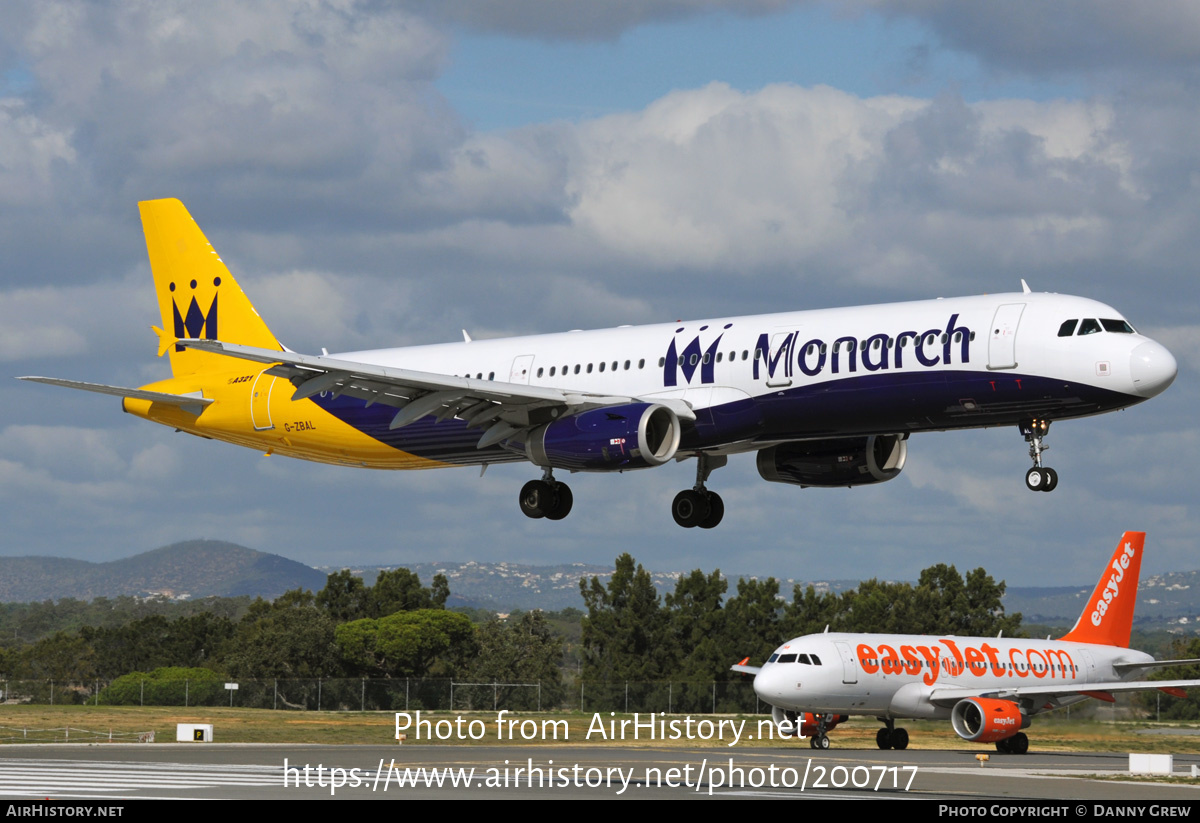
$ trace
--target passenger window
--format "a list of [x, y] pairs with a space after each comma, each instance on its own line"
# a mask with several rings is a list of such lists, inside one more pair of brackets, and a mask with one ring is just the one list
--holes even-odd
[[705, 353], [703, 357], [703, 363], [708, 365], [711, 361], [711, 353]]
[[488, 377], [487, 379], [490, 381], [494, 380], [494, 372], [489, 372]]
[[1079, 336], [1087, 335], [1101, 332], [1102, 329], [1098, 321], [1094, 319], [1083, 319], [1080, 325], [1078, 333]]
[[699, 354], [692, 354], [690, 357], [690, 365], [696, 365], [699, 361]]
[[1078, 319], [1073, 319], [1063, 322], [1058, 331], [1057, 336], [1060, 337], [1067, 337], [1072, 336], [1078, 323]]
[[606, 365], [603, 361], [599, 363], [599, 371], [604, 373]]
[[[611, 370], [614, 371], [618, 370], [618, 363], [617, 361], [613, 361], [611, 365]], [[628, 364], [626, 364], [626, 368], [628, 368]]]
[[[638, 368], [641, 369], [644, 367], [645, 360], [644, 359], [640, 359], [638, 364]], [[660, 365], [662, 365], [661, 362]]]
[[580, 373], [580, 368], [581, 368], [579, 364], [574, 365], [574, 371], [575, 375]]
[[748, 352], [747, 350], [743, 350], [742, 355], [742, 360], [744, 361], [748, 359]]
[[722, 362], [723, 357], [723, 353], [722, 352], [718, 352], [716, 356], [716, 362], [718, 363]]
[[624, 363], [624, 370], [629, 370], [631, 366], [631, 362], [627, 359]]
[[537, 377], [540, 378], [543, 376], [543, 368], [539, 367], [538, 371], [537, 372]]
[[586, 365], [586, 371], [588, 374], [592, 373], [593, 369], [593, 365], [594, 364], [590, 363]]
[[550, 375], [551, 377], [555, 376], [556, 371], [556, 367], [551, 367], [550, 370]]
[[665, 364], [665, 358], [661, 357], [659, 359], [659, 367], [663, 367]]

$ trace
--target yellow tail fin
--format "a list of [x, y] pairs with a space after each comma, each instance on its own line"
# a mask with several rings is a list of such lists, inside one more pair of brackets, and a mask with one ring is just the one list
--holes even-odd
[[181, 202], [175, 198], [140, 202], [139, 207], [163, 326], [155, 329], [160, 338], [159, 355], [169, 353], [173, 376], [229, 369], [229, 359], [224, 356], [177, 347], [174, 342], [182, 338], [202, 338], [259, 347], [284, 350], [268, 328]]

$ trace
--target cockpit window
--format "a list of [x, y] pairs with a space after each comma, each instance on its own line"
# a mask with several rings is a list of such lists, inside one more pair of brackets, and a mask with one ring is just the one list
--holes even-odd
[[802, 664], [809, 665], [810, 663], [809, 656], [806, 654], [798, 654], [798, 662]]
[[1117, 333], [1135, 333], [1133, 328], [1125, 320], [1119, 319], [1101, 319], [1100, 321], [1105, 331]]
[[792, 663], [796, 661], [797, 654], [784, 654], [779, 657], [778, 662], [782, 664], [783, 663]]
[[1072, 319], [1064, 322], [1060, 327], [1058, 331], [1058, 337], [1068, 337], [1073, 335], [1077, 324], [1078, 324], [1078, 319]]
[[779, 657], [780, 656], [776, 653], [770, 656], [767, 662], [772, 663], [776, 662]]
[[812, 653], [811, 658], [813, 665], [818, 665], [818, 666], [822, 665], [822, 664], [818, 656]]
[[1082, 336], [1101, 332], [1102, 329], [1100, 324], [1096, 319], [1083, 319], [1079, 328], [1078, 335]]

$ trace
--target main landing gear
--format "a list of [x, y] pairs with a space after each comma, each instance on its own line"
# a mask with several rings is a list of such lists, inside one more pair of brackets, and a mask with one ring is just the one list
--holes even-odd
[[685, 528], [698, 527], [710, 530], [720, 523], [724, 514], [724, 506], [721, 498], [718, 494], [707, 489], [705, 483], [712, 471], [725, 465], [728, 461], [727, 456], [700, 453], [697, 458], [697, 480], [693, 488], [682, 491], [675, 497], [672, 506], [672, 514], [676, 523]]
[[1035, 465], [1026, 473], [1026, 483], [1028, 488], [1033, 491], [1042, 491], [1049, 492], [1054, 490], [1058, 484], [1058, 475], [1054, 469], [1042, 466], [1041, 454], [1050, 447], [1043, 442], [1052, 421], [1045, 419], [1034, 419], [1020, 424], [1019, 428], [1025, 439], [1030, 445], [1029, 453]]
[[1022, 732], [1021, 731], [1009, 738], [996, 741], [995, 745], [997, 752], [1007, 754], [1023, 754], [1027, 753], [1029, 746], [1029, 741], [1027, 735]]
[[535, 519], [544, 518], [551, 520], [561, 520], [570, 513], [573, 503], [573, 496], [569, 486], [554, 479], [552, 468], [546, 468], [542, 479], [530, 481], [524, 485], [520, 493], [519, 502], [521, 510], [527, 517]]
[[876, 742], [879, 749], [884, 750], [890, 749], [903, 750], [907, 748], [909, 741], [909, 736], [907, 730], [903, 728], [895, 728], [893, 718], [879, 718], [886, 724], [886, 728], [879, 729], [876, 738]]

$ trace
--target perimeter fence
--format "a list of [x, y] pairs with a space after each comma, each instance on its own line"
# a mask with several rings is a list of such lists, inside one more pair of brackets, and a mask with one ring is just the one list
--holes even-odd
[[685, 713], [769, 713], [770, 707], [758, 700], [749, 681], [577, 681], [570, 683], [470, 683], [448, 679], [412, 678], [375, 679], [367, 678], [268, 678], [231, 680], [126, 678], [115, 681], [0, 680], [0, 704], [214, 707], [234, 707], [302, 711], [407, 711], [414, 710], [477, 711], [595, 711]]

